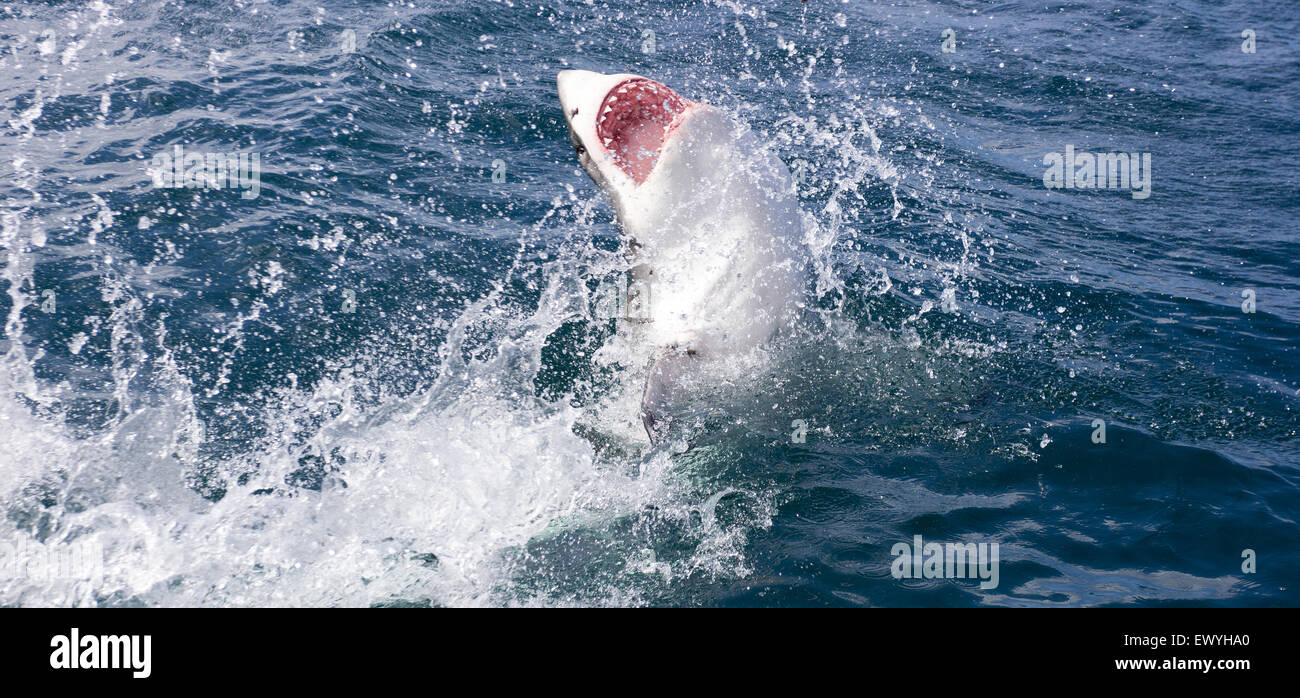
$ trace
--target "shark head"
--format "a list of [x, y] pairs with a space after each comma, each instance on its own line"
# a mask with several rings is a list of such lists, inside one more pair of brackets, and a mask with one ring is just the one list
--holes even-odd
[[646, 182], [654, 172], [667, 141], [683, 118], [696, 104], [682, 97], [659, 81], [631, 74], [606, 75], [589, 71], [565, 70], [557, 75], [557, 90], [572, 142], [582, 168], [617, 203]]

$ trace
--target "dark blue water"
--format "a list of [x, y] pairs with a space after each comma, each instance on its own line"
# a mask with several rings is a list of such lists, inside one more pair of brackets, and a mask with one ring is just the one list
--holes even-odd
[[[0, 193], [3, 197], [0, 398], [0, 603], [7, 605], [1245, 605], [1297, 605], [1300, 570], [1300, 228], [1300, 13], [1293, 2], [1052, 3], [687, 2], [113, 2], [14, 2], [0, 9]], [[651, 449], [628, 414], [639, 385], [593, 299], [621, 271], [617, 229], [603, 196], [577, 166], [553, 89], [556, 71], [638, 72], [742, 116], [799, 175], [815, 286], [813, 307], [742, 380], [699, 392], [671, 443]], [[972, 579], [894, 579], [892, 545], [924, 540], [999, 544], [1000, 584], [984, 590]], [[1150, 198], [1122, 190], [1047, 189], [1044, 156], [1073, 150], [1151, 154]], [[259, 155], [259, 192], [155, 187], [152, 160], [179, 145], [194, 152]], [[65, 549], [93, 550], [94, 574], [33, 572]]]

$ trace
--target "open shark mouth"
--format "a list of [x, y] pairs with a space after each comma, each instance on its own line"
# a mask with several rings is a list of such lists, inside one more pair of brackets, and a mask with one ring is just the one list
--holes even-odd
[[613, 156], [617, 165], [639, 185], [645, 181], [655, 166], [665, 139], [675, 124], [675, 120], [690, 106], [689, 102], [661, 83], [643, 78], [631, 78], [620, 83], [608, 92], [600, 108], [596, 124], [597, 134], [604, 146]]

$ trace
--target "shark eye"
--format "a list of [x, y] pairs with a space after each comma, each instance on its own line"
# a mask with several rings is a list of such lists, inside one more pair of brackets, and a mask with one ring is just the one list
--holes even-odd
[[575, 144], [574, 146], [576, 154], [581, 157], [586, 152], [586, 148], [580, 144]]

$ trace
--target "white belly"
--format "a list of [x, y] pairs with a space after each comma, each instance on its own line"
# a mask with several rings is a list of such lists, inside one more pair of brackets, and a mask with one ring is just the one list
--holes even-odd
[[787, 168], [780, 160], [765, 150], [749, 130], [715, 108], [701, 105], [691, 110], [668, 138], [655, 171], [645, 183], [616, 204], [624, 230], [635, 243], [633, 255], [641, 282], [649, 289], [647, 340], [658, 346], [682, 346], [708, 355], [743, 350], [765, 343], [777, 329], [794, 318], [805, 292], [805, 258], [801, 250], [802, 224]]

